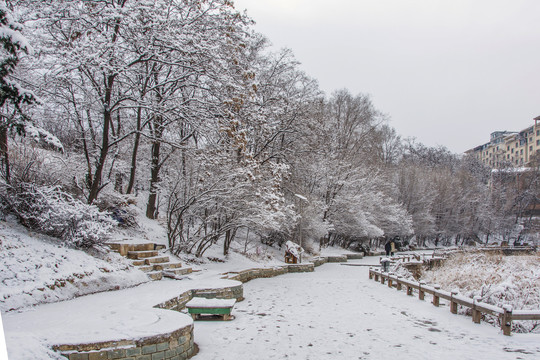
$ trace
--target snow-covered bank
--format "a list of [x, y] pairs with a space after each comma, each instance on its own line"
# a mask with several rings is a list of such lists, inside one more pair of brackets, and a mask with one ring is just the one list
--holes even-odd
[[[307, 274], [289, 274], [269, 279], [258, 279], [244, 284], [245, 301], [237, 304], [233, 312], [237, 319], [230, 322], [195, 322], [195, 339], [201, 351], [194, 359], [203, 360], [209, 359], [238, 360], [257, 358], [272, 359], [423, 359], [537, 359], [540, 355], [540, 334], [517, 334], [507, 337], [488, 324], [473, 324], [470, 318], [451, 314], [447, 307], [434, 308], [428, 301], [423, 302], [369, 280], [367, 267], [326, 264]], [[378, 258], [367, 258], [363, 260], [355, 260], [350, 263], [366, 264], [378, 262]]]
[[101, 254], [101, 259], [90, 255], [82, 251], [65, 247], [57, 240], [31, 232], [19, 225], [10, 222], [0, 221], [0, 294], [0, 310], [4, 312], [43, 303], [56, 302], [87, 294], [130, 287], [149, 281], [148, 277], [141, 271], [128, 266], [127, 260], [114, 253], [106, 254]]

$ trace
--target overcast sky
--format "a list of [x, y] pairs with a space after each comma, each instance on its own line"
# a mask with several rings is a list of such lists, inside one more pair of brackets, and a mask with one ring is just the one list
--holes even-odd
[[490, 132], [498, 130], [521, 130], [533, 124], [533, 118], [540, 115], [540, 0], [244, 0], [234, 0], [237, 10], [245, 10], [257, 22], [255, 29], [267, 36], [276, 48], [291, 48], [307, 73], [319, 81], [320, 87], [328, 94], [337, 89], [347, 88], [353, 93], [369, 93], [375, 106], [391, 118], [390, 124], [404, 137], [412, 137], [429, 146], [444, 145], [457, 154], [488, 141]]

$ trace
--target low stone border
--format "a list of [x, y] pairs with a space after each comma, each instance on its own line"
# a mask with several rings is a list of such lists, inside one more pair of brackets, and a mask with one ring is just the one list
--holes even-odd
[[288, 265], [287, 268], [288, 272], [291, 273], [311, 272], [313, 272], [315, 267], [313, 263], [307, 263], [303, 264], [296, 264]]
[[347, 259], [347, 255], [340, 255], [336, 256], [328, 256], [328, 262], [331, 263], [347, 262], [348, 258]]
[[317, 257], [312, 260], [314, 264], [315, 267], [317, 267], [327, 263], [328, 262], [328, 258], [326, 257]]
[[364, 255], [363, 253], [356, 253], [352, 254], [346, 254], [347, 259], [350, 260], [359, 259], [363, 259]]
[[222, 279], [236, 280], [244, 283], [257, 278], [268, 278], [290, 273], [309, 272], [313, 272], [314, 268], [330, 262], [334, 263], [343, 262], [347, 262], [348, 259], [362, 259], [364, 255], [360, 252], [355, 254], [350, 254], [334, 256], [316, 257], [311, 262], [299, 264], [292, 264], [281, 266], [277, 266], [270, 268], [258, 268], [250, 269], [238, 272], [229, 272], [222, 275], [226, 275]]
[[193, 324], [186, 327], [181, 328], [171, 333], [154, 336], [136, 340], [127, 340], [112, 342], [78, 345], [62, 345], [53, 347], [53, 350], [58, 351], [70, 360], [104, 360], [108, 359], [127, 360], [182, 360], [187, 359], [193, 355], [195, 349], [193, 338]]
[[[235, 299], [240, 302], [244, 299], [243, 294], [243, 288], [242, 284], [237, 286], [227, 287], [216, 289], [212, 288], [204, 289], [195, 289], [187, 291], [174, 298], [168, 300], [153, 307], [177, 311], [181, 311], [185, 308], [185, 304], [190, 301], [194, 297], [202, 297], [212, 299], [212, 298], [223, 299]], [[237, 280], [232, 278], [229, 280]]]

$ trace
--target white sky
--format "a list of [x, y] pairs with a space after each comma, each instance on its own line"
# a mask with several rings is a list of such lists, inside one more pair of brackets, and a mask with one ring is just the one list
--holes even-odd
[[276, 48], [291, 48], [307, 73], [319, 81], [320, 87], [327, 93], [346, 87], [353, 93], [369, 93], [376, 107], [391, 117], [391, 124], [403, 137], [412, 137], [429, 146], [443, 145], [455, 152], [461, 152], [488, 141], [490, 132], [498, 130], [521, 130], [533, 124], [533, 118], [540, 115], [540, 0], [265, 0], [233, 0], [237, 9], [244, 10], [257, 22], [255, 29], [268, 37]]

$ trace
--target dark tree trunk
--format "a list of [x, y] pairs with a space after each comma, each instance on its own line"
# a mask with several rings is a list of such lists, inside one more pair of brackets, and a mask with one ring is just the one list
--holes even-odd
[[[157, 188], [159, 181], [160, 160], [161, 138], [156, 136], [153, 142], [152, 147], [151, 167], [150, 190], [147, 206], [146, 215], [148, 218], [153, 219], [157, 218]], [[162, 129], [157, 129], [158, 133]]]
[[142, 119], [142, 109], [138, 107], [137, 114], [137, 131], [135, 135], [134, 143], [132, 152], [131, 163], [130, 175], [127, 189], [125, 194], [131, 194], [135, 183], [136, 174], [137, 160], [138, 150], [141, 136], [140, 132], [142, 131], [141, 127]]
[[99, 158], [96, 167], [93, 178], [90, 176], [88, 180], [90, 187], [90, 192], [88, 196], [88, 203], [91, 204], [96, 200], [98, 195], [102, 188], [101, 184], [102, 182], [103, 171], [109, 150], [109, 139], [110, 127], [112, 116], [110, 106], [112, 93], [112, 89], [116, 75], [110, 75], [107, 77], [103, 113], [104, 119], [103, 126], [102, 141]]
[[8, 131], [7, 126], [2, 125], [0, 128], [0, 162], [4, 169], [5, 180], [9, 185], [10, 181], [10, 169], [8, 149]]

